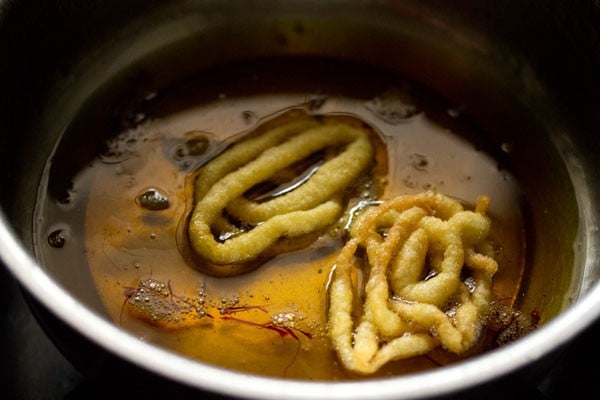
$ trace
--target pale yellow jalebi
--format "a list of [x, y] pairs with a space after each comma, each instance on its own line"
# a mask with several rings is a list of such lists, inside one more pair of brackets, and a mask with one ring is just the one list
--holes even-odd
[[[344, 206], [343, 197], [345, 192], [367, 168], [373, 162], [374, 148], [366, 132], [348, 125], [339, 123], [320, 123], [311, 119], [303, 119], [268, 130], [261, 134], [239, 142], [203, 167], [196, 178], [195, 189], [195, 204], [189, 223], [188, 230], [191, 246], [198, 256], [208, 261], [207, 265], [211, 273], [229, 275], [244, 272], [244, 268], [231, 268], [232, 263], [240, 265], [256, 259], [275, 245], [286, 247], [286, 241], [304, 237], [332, 226], [341, 216]], [[312, 176], [295, 189], [261, 202], [250, 201], [243, 196], [250, 189], [296, 163], [320, 151], [332, 151], [334, 156], [327, 157]], [[225, 231], [234, 232], [224, 240], [215, 237], [215, 231]], [[228, 218], [242, 223], [245, 229], [232, 228]], [[218, 265], [229, 265], [221, 269]]]
[[[439, 346], [450, 352], [459, 354], [468, 350], [476, 343], [483, 323], [483, 318], [491, 302], [491, 281], [498, 267], [488, 236], [491, 224], [486, 212], [490, 199], [484, 196], [478, 198], [475, 211], [464, 210], [459, 202], [439, 193], [430, 191], [418, 194], [401, 196], [368, 209], [351, 225], [350, 238], [337, 259], [329, 292], [329, 319], [330, 335], [339, 358], [347, 369], [364, 374], [371, 374], [392, 360], [403, 359], [425, 354]], [[365, 269], [364, 294], [356, 285], [357, 269]], [[356, 254], [362, 248], [367, 256], [362, 258]], [[357, 309], [356, 304], [363, 297], [362, 309]], [[361, 314], [357, 322], [353, 317], [357, 311]]]

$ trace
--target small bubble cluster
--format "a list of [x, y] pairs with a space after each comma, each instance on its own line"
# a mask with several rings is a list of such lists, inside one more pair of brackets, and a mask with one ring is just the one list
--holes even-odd
[[136, 127], [125, 131], [113, 138], [106, 141], [104, 149], [99, 156], [100, 160], [104, 163], [109, 164], [114, 164], [119, 163], [136, 156], [139, 143], [146, 140], [146, 134], [144, 130]]
[[375, 184], [371, 179], [364, 179], [358, 181], [357, 186], [357, 192], [360, 199], [365, 201], [377, 199], [380, 195], [381, 189], [380, 185]]
[[230, 309], [238, 306], [240, 302], [239, 296], [238, 295], [234, 295], [230, 297], [226, 296], [222, 296], [220, 300], [220, 304], [218, 307], [219, 313], [222, 315], [226, 314], [228, 311]]
[[280, 313], [272, 315], [271, 320], [274, 325], [277, 326], [281, 327], [294, 328], [296, 323], [296, 314], [288, 312], [282, 312], [284, 313]]
[[154, 211], [163, 210], [169, 208], [170, 204], [167, 195], [161, 190], [157, 188], [149, 188], [146, 189], [136, 197], [136, 203], [142, 208]]
[[419, 111], [415, 104], [413, 104], [407, 91], [408, 90], [392, 89], [368, 101], [365, 105], [366, 108], [383, 121], [393, 125], [401, 123], [419, 113]]
[[198, 158], [206, 154], [210, 147], [210, 138], [208, 133], [197, 131], [191, 131], [186, 133], [186, 136], [192, 136], [183, 143], [179, 142], [169, 150], [170, 158], [178, 165], [180, 169], [185, 170], [192, 166]]
[[48, 242], [51, 247], [58, 248], [63, 248], [65, 245], [67, 241], [67, 232], [63, 229], [59, 229], [52, 231], [48, 236]]
[[199, 320], [208, 315], [204, 307], [205, 300], [205, 296], [193, 297], [178, 296], [173, 294], [169, 283], [166, 283], [152, 279], [142, 279], [137, 288], [129, 288], [126, 290], [127, 302], [132, 312], [140, 318], [150, 323], [160, 326], [182, 327], [181, 325], [189, 324]]
[[426, 156], [421, 154], [416, 153], [409, 155], [410, 164], [413, 169], [420, 171], [426, 171], [427, 168], [429, 164], [429, 162]]

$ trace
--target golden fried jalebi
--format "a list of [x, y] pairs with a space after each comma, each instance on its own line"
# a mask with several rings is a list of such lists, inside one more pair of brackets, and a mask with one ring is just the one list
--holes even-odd
[[[485, 215], [490, 199], [485, 196], [478, 197], [475, 211], [464, 210], [460, 203], [444, 195], [430, 191], [424, 193], [400, 196], [364, 211], [350, 226], [350, 238], [337, 259], [329, 292], [329, 313], [330, 335], [340, 360], [347, 369], [364, 374], [373, 373], [390, 361], [424, 355], [439, 346], [450, 352], [460, 354], [471, 348], [477, 340], [483, 325], [485, 313], [491, 302], [491, 280], [498, 267], [491, 244], [487, 238], [490, 230], [490, 219]], [[366, 281], [362, 295], [357, 287], [357, 269], [365, 269]], [[359, 298], [364, 298], [359, 321], [353, 320]], [[365, 250], [364, 261], [356, 255], [359, 250]]]
[[[197, 255], [206, 261], [201, 267], [211, 274], [220, 275], [233, 275], [241, 273], [252, 267], [248, 263], [267, 254], [274, 254], [273, 247], [288, 249], [314, 241], [323, 231], [338, 221], [344, 209], [344, 194], [373, 161], [374, 148], [367, 134], [360, 129], [341, 123], [320, 123], [312, 119], [306, 118], [277, 127], [237, 143], [202, 168], [197, 176], [195, 184], [195, 204], [188, 226], [190, 245]], [[264, 201], [252, 201], [243, 196], [250, 189], [318, 152], [326, 152], [323, 161], [313, 174], [300, 185]]]

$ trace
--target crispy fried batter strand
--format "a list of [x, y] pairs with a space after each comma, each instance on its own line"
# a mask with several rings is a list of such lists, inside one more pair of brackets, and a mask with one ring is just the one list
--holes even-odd
[[[498, 267], [491, 245], [487, 239], [490, 227], [490, 219], [485, 215], [490, 199], [484, 195], [478, 198], [475, 211], [464, 210], [460, 203], [444, 195], [430, 191], [424, 193], [400, 196], [363, 212], [351, 226], [349, 240], [338, 257], [329, 291], [330, 301], [329, 315], [330, 335], [339, 358], [347, 369], [364, 374], [373, 373], [390, 361], [426, 354], [438, 346], [457, 354], [467, 351], [477, 341], [483, 323], [482, 319], [491, 302], [491, 280]], [[363, 294], [359, 293], [354, 277], [364, 263], [368, 264]], [[362, 263], [356, 253], [360, 250], [365, 250], [366, 260]], [[365, 299], [361, 310], [354, 310], [360, 296]], [[361, 316], [357, 322], [353, 316], [359, 311]]]
[[[344, 211], [343, 194], [369, 166], [374, 156], [374, 148], [368, 136], [364, 131], [342, 123], [320, 123], [311, 119], [304, 119], [277, 127], [238, 143], [202, 168], [197, 177], [195, 185], [195, 204], [188, 227], [190, 243], [196, 254], [206, 261], [207, 272], [218, 275], [235, 275], [246, 271], [248, 263], [263, 255], [275, 246], [294, 248], [290, 244], [317, 239], [315, 233], [320, 233], [336, 222]], [[322, 164], [309, 178], [296, 188], [261, 202], [249, 200], [243, 196], [248, 190], [269, 179], [279, 172], [321, 151], [329, 151]], [[226, 236], [218, 236], [218, 232], [229, 232]]]

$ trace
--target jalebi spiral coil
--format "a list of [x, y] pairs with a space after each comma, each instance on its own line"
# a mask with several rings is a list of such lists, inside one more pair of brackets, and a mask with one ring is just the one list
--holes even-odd
[[[347, 369], [363, 374], [371, 374], [390, 361], [424, 355], [439, 346], [450, 352], [459, 354], [468, 350], [476, 343], [484, 323], [483, 319], [491, 301], [491, 281], [498, 267], [492, 246], [488, 239], [491, 222], [485, 213], [490, 200], [486, 195], [478, 198], [475, 211], [464, 210], [459, 202], [441, 194], [430, 191], [424, 193], [401, 196], [368, 209], [351, 225], [350, 238], [338, 257], [329, 290], [329, 321], [330, 335], [340, 361]], [[357, 270], [365, 270], [364, 294], [357, 286]], [[362, 309], [357, 310], [356, 303], [363, 297]], [[357, 256], [360, 251], [364, 251], [365, 257]], [[360, 318], [354, 319], [358, 311]]]
[[[297, 248], [313, 241], [325, 230], [337, 222], [344, 211], [344, 195], [373, 161], [374, 149], [369, 137], [363, 130], [341, 123], [323, 123], [307, 118], [276, 127], [237, 143], [202, 168], [196, 177], [194, 198], [195, 204], [189, 221], [188, 230], [190, 244], [197, 257], [201, 258], [200, 267], [210, 274], [228, 276], [242, 273], [254, 267], [252, 262], [279, 251]], [[327, 155], [316, 171], [298, 187], [263, 201], [253, 201], [243, 196], [247, 191], [293, 165], [318, 152], [323, 152]]]

